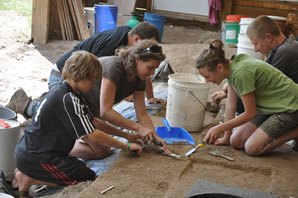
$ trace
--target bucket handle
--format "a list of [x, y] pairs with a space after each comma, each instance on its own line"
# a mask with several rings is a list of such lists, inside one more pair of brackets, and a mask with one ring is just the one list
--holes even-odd
[[190, 93], [195, 97], [195, 98], [205, 109], [206, 111], [208, 109], [206, 105], [202, 102], [201, 101], [193, 92], [192, 90], [188, 89], [187, 94]]

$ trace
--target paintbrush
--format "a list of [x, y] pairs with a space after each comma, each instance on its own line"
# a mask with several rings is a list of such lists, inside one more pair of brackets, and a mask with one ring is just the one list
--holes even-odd
[[193, 153], [199, 148], [203, 147], [206, 143], [206, 142], [205, 138], [204, 140], [200, 142], [197, 146], [188, 151], [185, 155], [187, 157], [191, 155]]

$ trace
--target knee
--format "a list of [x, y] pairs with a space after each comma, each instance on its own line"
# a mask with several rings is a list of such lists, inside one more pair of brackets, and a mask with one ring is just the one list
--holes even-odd
[[233, 134], [230, 138], [230, 143], [233, 148], [239, 149], [243, 149], [244, 145], [243, 141], [240, 137]]
[[258, 148], [257, 147], [252, 145], [248, 143], [246, 143], [245, 146], [245, 151], [248, 155], [253, 156], [258, 156], [262, 154], [262, 151]]

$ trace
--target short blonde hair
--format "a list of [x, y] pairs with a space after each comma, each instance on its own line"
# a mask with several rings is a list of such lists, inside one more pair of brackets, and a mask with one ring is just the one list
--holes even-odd
[[97, 79], [101, 78], [102, 74], [102, 67], [96, 56], [86, 51], [75, 51], [77, 52], [73, 52], [71, 56], [66, 61], [62, 71], [62, 75], [63, 79], [71, 79], [77, 82], [81, 80], [90, 79]]
[[254, 21], [249, 25], [246, 32], [248, 37], [261, 38], [261, 39], [265, 38], [266, 33], [270, 33], [274, 36], [279, 36], [282, 34], [279, 26], [276, 21], [275, 21], [271, 18], [267, 16], [262, 15], [257, 17], [256, 17]]

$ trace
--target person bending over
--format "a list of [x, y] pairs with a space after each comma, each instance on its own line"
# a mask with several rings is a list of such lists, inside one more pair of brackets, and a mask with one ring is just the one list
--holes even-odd
[[[86, 51], [79, 51], [73, 53], [66, 62], [62, 72], [62, 75], [65, 80], [63, 83], [50, 91], [42, 102], [31, 123], [25, 130], [24, 134], [17, 145], [15, 151], [16, 171], [14, 183], [18, 185], [20, 197], [27, 197], [29, 187], [34, 184], [40, 184], [58, 187], [70, 185], [80, 182], [95, 179], [95, 173], [89, 168], [82, 161], [71, 155], [71, 151], [76, 150], [75, 142], [79, 139], [85, 142], [85, 146], [99, 158], [102, 158], [108, 155], [110, 151], [110, 147], [120, 148], [129, 151], [134, 151], [141, 152], [142, 148], [138, 144], [132, 143], [123, 143], [111, 137], [105, 132], [96, 128], [103, 124], [96, 117], [95, 119], [81, 96], [82, 93], [87, 93], [93, 85], [95, 80], [101, 78], [102, 69], [101, 65], [96, 56]], [[112, 134], [126, 137], [125, 133], [115, 129], [108, 132]]]

